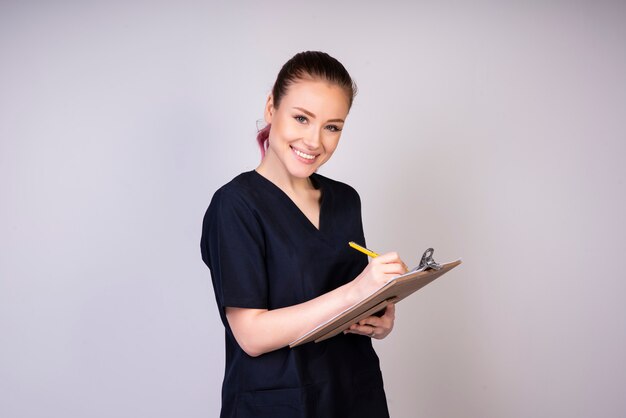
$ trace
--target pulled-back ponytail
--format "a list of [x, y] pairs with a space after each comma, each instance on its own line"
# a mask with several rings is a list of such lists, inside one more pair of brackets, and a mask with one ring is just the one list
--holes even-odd
[[257, 141], [261, 151], [262, 159], [264, 158], [266, 151], [268, 147], [269, 131], [270, 133], [271, 124], [269, 124], [265, 126], [265, 127], [258, 131], [257, 137]]

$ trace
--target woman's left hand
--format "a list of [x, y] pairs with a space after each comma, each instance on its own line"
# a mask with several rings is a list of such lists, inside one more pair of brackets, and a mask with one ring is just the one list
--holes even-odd
[[375, 316], [371, 316], [364, 319], [353, 325], [343, 333], [352, 333], [372, 337], [370, 338], [382, 339], [389, 335], [393, 328], [395, 319], [395, 304], [391, 303], [386, 308], [384, 313], [381, 317]]

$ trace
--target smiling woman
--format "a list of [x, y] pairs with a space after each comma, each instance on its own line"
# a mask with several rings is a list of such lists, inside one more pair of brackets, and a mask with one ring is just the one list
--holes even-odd
[[342, 88], [322, 80], [303, 80], [290, 86], [289, 94], [282, 99], [281, 107], [275, 108], [273, 96], [268, 97], [265, 113], [266, 122], [272, 126], [269, 132], [267, 153], [257, 171], [270, 179], [291, 178], [306, 179], [331, 157], [338, 144], [343, 124], [349, 110], [348, 101]]
[[222, 417], [388, 417], [388, 411], [378, 359], [370, 338], [384, 339], [393, 329], [395, 308], [390, 304], [383, 315], [366, 318], [343, 334], [317, 344], [311, 343], [291, 349], [287, 345], [315, 326], [342, 311], [383, 285], [390, 278], [405, 272], [404, 264], [396, 253], [383, 254], [368, 263], [366, 256], [348, 248], [349, 241], [364, 242], [359, 195], [349, 186], [317, 174], [317, 169], [328, 161], [336, 149], [357, 88], [341, 63], [323, 52], [304, 52], [296, 55], [283, 66], [265, 106], [266, 127], [257, 137], [262, 153], [262, 160], [256, 170], [239, 175], [215, 193], [204, 218], [201, 245], [203, 259], [210, 269], [216, 299], [226, 336], [226, 366], [222, 394]]

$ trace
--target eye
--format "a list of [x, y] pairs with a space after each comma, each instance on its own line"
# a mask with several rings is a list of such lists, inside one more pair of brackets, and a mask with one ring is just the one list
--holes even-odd
[[339, 132], [343, 129], [341, 129], [336, 125], [329, 125], [325, 128], [332, 132]]
[[294, 119], [298, 122], [303, 124], [307, 122], [309, 120], [304, 116], [300, 115], [296, 115], [295, 117], [294, 115]]

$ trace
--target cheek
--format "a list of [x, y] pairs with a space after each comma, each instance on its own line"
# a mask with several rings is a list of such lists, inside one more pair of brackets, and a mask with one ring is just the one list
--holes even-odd
[[324, 147], [326, 152], [332, 154], [336, 149], [338, 145], [339, 141], [339, 136], [334, 136], [336, 137], [330, 137], [325, 140]]
[[302, 136], [301, 129], [295, 124], [288, 120], [281, 120], [272, 125], [273, 132], [271, 133], [275, 136], [283, 140], [289, 141], [294, 140]]

